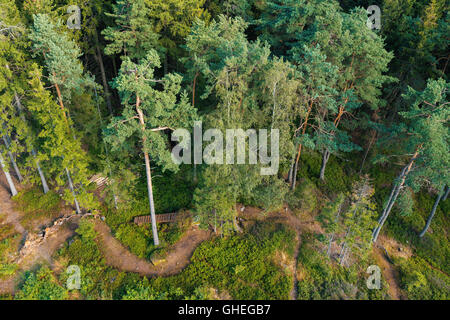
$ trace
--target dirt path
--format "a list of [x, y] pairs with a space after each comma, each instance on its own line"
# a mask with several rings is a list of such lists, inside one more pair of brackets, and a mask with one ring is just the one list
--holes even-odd
[[[10, 192], [4, 174], [4, 172], [0, 170], [0, 214], [4, 214], [6, 219], [4, 221], [5, 224], [12, 224], [17, 232], [23, 235], [27, 232], [25, 229], [20, 223], [21, 214], [14, 210]], [[16, 187], [19, 191], [19, 185], [16, 182]]]
[[[14, 206], [4, 174], [0, 170], [0, 213], [4, 218], [2, 224], [12, 224], [17, 233], [21, 234], [22, 238], [21, 243], [14, 262], [18, 265], [19, 269], [14, 276], [0, 280], [0, 294], [10, 293], [14, 294], [20, 271], [30, 270], [37, 262], [46, 262], [51, 266], [53, 262], [52, 257], [55, 252], [67, 241], [67, 239], [73, 236], [78, 225], [79, 218], [75, 218], [67, 224], [58, 227], [58, 230], [46, 237], [41, 237], [27, 231], [20, 222], [23, 214], [15, 210]], [[28, 243], [31, 243], [30, 249], [22, 247]], [[18, 183], [15, 187], [19, 189]]]
[[182, 271], [190, 262], [190, 257], [199, 244], [211, 237], [211, 232], [199, 229], [196, 227], [191, 227], [181, 239], [171, 248], [165, 260], [156, 266], [144, 259], [138, 257], [132, 253], [126, 248], [113, 236], [109, 227], [103, 222], [97, 220], [95, 228], [100, 235], [99, 242], [101, 243], [100, 248], [105, 255], [106, 263], [111, 266], [124, 271], [135, 272], [147, 276], [167, 276], [174, 275]]
[[396, 280], [399, 278], [399, 273], [395, 268], [388, 260], [383, 249], [376, 245], [373, 249], [378, 266], [381, 268], [382, 274], [389, 286], [388, 292], [390, 297], [394, 300], [405, 300], [405, 297], [400, 288]]

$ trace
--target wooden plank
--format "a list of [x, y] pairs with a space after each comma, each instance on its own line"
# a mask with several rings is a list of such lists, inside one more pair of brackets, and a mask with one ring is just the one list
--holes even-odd
[[[174, 212], [172, 213], [160, 214], [156, 215], [156, 222], [159, 223], [165, 223], [174, 222], [182, 219], [190, 215], [189, 213], [185, 212], [181, 214], [177, 213], [178, 212]], [[145, 216], [139, 216], [134, 218], [134, 223], [138, 224], [151, 223], [151, 217], [152, 216], [149, 215]]]

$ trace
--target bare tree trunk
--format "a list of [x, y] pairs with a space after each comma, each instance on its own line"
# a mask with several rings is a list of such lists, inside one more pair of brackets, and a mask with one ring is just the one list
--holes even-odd
[[296, 161], [294, 165], [294, 167], [292, 179], [291, 190], [295, 190], [297, 178], [298, 168], [298, 161]]
[[327, 253], [326, 253], [328, 257], [330, 257], [331, 249], [332, 244], [334, 236], [334, 233], [330, 236], [329, 243], [327, 250]]
[[294, 168], [295, 164], [295, 156], [294, 154], [291, 164], [290, 169], [288, 175], [288, 183], [291, 184], [292, 184]]
[[414, 162], [417, 157], [419, 152], [423, 145], [417, 147], [416, 151], [411, 159], [409, 164], [404, 168], [398, 178], [399, 182], [397, 182], [392, 190], [390, 197], [380, 218], [378, 222], [378, 226], [374, 230], [372, 236], [372, 241], [375, 243], [377, 240], [379, 233], [383, 226], [398, 196], [400, 191], [405, 183], [406, 178], [408, 174], [412, 168]]
[[447, 190], [445, 194], [441, 200], [441, 201], [445, 201], [447, 198], [450, 191], [449, 185], [448, 187], [447, 185]]
[[148, 194], [150, 206], [150, 210], [152, 225], [152, 230], [154, 242], [154, 245], [157, 246], [159, 245], [159, 241], [157, 228], [153, 196], [152, 183], [151, 171], [149, 155], [145, 150], [146, 139], [145, 132], [145, 122], [143, 113], [141, 109], [139, 108], [140, 104], [140, 99], [137, 95], [136, 102], [136, 109], [139, 116], [139, 119], [143, 133], [143, 146], [145, 162], [146, 167], [147, 183]]
[[345, 255], [346, 255], [347, 248], [347, 244], [345, 241], [344, 243], [341, 250], [340, 255], [340, 262], [339, 262], [342, 267], [343, 264]]
[[372, 235], [372, 239], [373, 243], [375, 243], [384, 224], [395, 202], [402, 187], [402, 184], [396, 184], [392, 190], [390, 198], [387, 203], [380, 218], [379, 217], [378, 225], [374, 230]]
[[74, 198], [75, 208], [76, 206], [76, 212], [77, 214], [81, 214], [80, 206], [79, 205], [78, 201], [76, 197], [76, 195], [73, 184], [69, 171], [66, 167], [65, 170], [67, 175], [69, 186]]
[[329, 153], [328, 149], [325, 149], [324, 153], [323, 151], [322, 165], [320, 171], [320, 178], [323, 182], [325, 179], [325, 172], [326, 166], [330, 156], [330, 151]]
[[[112, 173], [109, 156], [108, 152], [108, 148], [106, 143], [103, 139], [104, 148], [109, 172], [109, 177], [111, 180], [111, 184], [114, 184], [114, 179], [113, 181]], [[96, 104], [100, 122], [101, 126], [102, 128], [103, 126], [103, 122], [99, 104], [98, 101], [98, 95], [96, 89], [94, 85], [94, 89], [96, 100]], [[116, 210], [118, 210], [118, 198], [114, 190], [113, 189], [115, 188], [111, 188], [113, 195], [114, 205]]]
[[32, 149], [31, 152], [33, 156], [35, 159], [36, 166], [40, 177], [43, 189], [44, 194], [48, 193], [49, 192], [49, 188], [44, 174], [40, 166], [39, 160], [37, 160], [37, 158], [36, 153], [34, 149]]
[[365, 155], [364, 155], [360, 170], [360, 173], [362, 173], [365, 163], [366, 160], [372, 146], [376, 139], [377, 133], [377, 132], [378, 131], [374, 130], [370, 141], [365, 153]]
[[11, 191], [12, 196], [16, 196], [18, 193], [16, 189], [12, 178], [9, 172], [6, 168], [2, 155], [0, 153], [0, 164], [4, 172], [8, 183]]
[[[14, 156], [10, 150], [8, 150], [8, 155], [19, 182], [23, 182], [23, 178], [18, 167]], [[10, 145], [10, 144], [7, 137], [4, 135], [3, 134], [2, 138], [4, 142], [6, 148], [9, 149]]]
[[444, 186], [442, 192], [439, 193], [437, 197], [431, 212], [428, 218], [425, 226], [419, 236], [420, 237], [422, 238], [426, 233], [430, 225], [435, 214], [439, 203], [444, 197], [446, 198], [450, 190], [448, 186]]

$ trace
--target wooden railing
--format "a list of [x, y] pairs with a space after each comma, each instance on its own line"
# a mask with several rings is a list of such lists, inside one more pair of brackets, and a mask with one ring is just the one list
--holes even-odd
[[[156, 222], [159, 223], [165, 223], [176, 222], [181, 220], [190, 216], [191, 215], [187, 212], [181, 212], [183, 213], [173, 212], [175, 213], [157, 214], [156, 217]], [[139, 216], [134, 218], [134, 223], [139, 225], [147, 223], [151, 223], [151, 217], [152, 216], [149, 215], [145, 216]]]

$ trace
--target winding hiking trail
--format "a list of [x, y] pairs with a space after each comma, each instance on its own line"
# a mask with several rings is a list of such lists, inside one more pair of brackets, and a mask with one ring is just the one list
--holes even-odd
[[[128, 250], [112, 233], [108, 225], [100, 219], [95, 219], [95, 229], [98, 233], [97, 241], [108, 265], [122, 271], [138, 273], [143, 276], [154, 277], [158, 276], [163, 277], [175, 275], [179, 273], [190, 264], [190, 260], [195, 249], [203, 242], [212, 238], [214, 234], [209, 230], [202, 230], [195, 226], [191, 226], [177, 243], [170, 247], [165, 258], [155, 265], [151, 261], [140, 258]], [[0, 172], [0, 227], [8, 224], [14, 227], [15, 232], [22, 237], [15, 258], [15, 263], [19, 266], [19, 271], [31, 270], [36, 264], [44, 262], [53, 267], [53, 256], [72, 236], [77, 235], [75, 231], [82, 217], [77, 215], [70, 216], [60, 225], [51, 225], [54, 231], [44, 233], [43, 237], [29, 231], [21, 224], [23, 214], [15, 209], [3, 172]], [[292, 300], [296, 300], [298, 296], [298, 275], [297, 269], [302, 233], [306, 231], [317, 233], [323, 232], [315, 220], [304, 220], [287, 208], [283, 210], [264, 214], [259, 208], [237, 206], [238, 217], [251, 222], [265, 220], [290, 226], [295, 232], [295, 246], [292, 261], [288, 263], [293, 274], [292, 287], [288, 297]], [[392, 299], [399, 300], [407, 299], [398, 284], [399, 275], [398, 271], [385, 255], [384, 247], [396, 255], [411, 255], [410, 249], [403, 246], [403, 249], [399, 250], [400, 245], [392, 239], [388, 239], [380, 236], [381, 246], [374, 247], [374, 255], [389, 286], [389, 294]], [[0, 294], [14, 294], [19, 280], [20, 271], [13, 276], [0, 280]], [[31, 246], [26, 247], [28, 243], [32, 243], [36, 239], [40, 240]], [[44, 230], [49, 230], [50, 226]]]
[[[36, 263], [45, 262], [52, 266], [53, 262], [52, 255], [70, 238], [75, 235], [75, 230], [78, 225], [79, 217], [74, 217], [70, 222], [58, 227], [57, 231], [45, 237], [39, 237], [32, 233], [29, 233], [23, 226], [20, 221], [23, 216], [23, 214], [15, 210], [3, 172], [0, 172], [0, 214], [4, 219], [0, 225], [12, 225], [17, 233], [21, 236], [19, 251], [15, 253], [14, 261], [18, 266], [20, 271], [30, 270]], [[3, 279], [0, 279], [0, 294], [11, 293], [13, 295], [18, 281], [19, 271], [14, 276]], [[23, 250], [27, 240], [40, 240], [29, 249]], [[16, 188], [20, 189], [17, 183]]]
[[103, 253], [107, 264], [120, 270], [125, 271], [138, 273], [144, 276], [169, 276], [177, 274], [183, 270], [190, 262], [190, 258], [195, 250], [202, 242], [211, 238], [212, 233], [209, 231], [202, 230], [194, 226], [190, 228], [180, 240], [173, 246], [169, 250], [168, 254], [162, 262], [156, 265], [145, 259], [140, 258], [132, 253], [112, 235], [110, 228], [103, 221], [96, 221], [95, 229], [99, 234], [100, 249]]
[[[145, 276], [167, 276], [174, 275], [182, 271], [190, 262], [190, 258], [195, 250], [202, 242], [211, 238], [213, 233], [192, 226], [178, 242], [170, 248], [166, 258], [159, 264], [155, 266], [149, 261], [138, 257], [132, 253], [113, 236], [109, 227], [102, 220], [95, 220], [95, 227], [99, 235], [98, 240], [107, 264], [122, 271], [135, 272]], [[53, 264], [52, 257], [57, 250], [63, 246], [65, 242], [75, 235], [81, 216], [70, 216], [67, 222], [57, 227], [55, 231], [45, 237], [41, 237], [27, 231], [20, 222], [24, 214], [15, 210], [3, 172], [0, 172], [0, 215], [4, 217], [0, 225], [12, 225], [17, 233], [21, 235], [21, 244], [15, 258], [20, 271], [30, 270], [36, 263], [47, 262], [52, 268]], [[14, 294], [16, 289], [20, 272], [16, 272], [14, 276], [6, 278], [0, 280], [0, 294]], [[31, 239], [36, 240], [36, 244], [22, 251], [24, 242]]]
[[373, 251], [378, 265], [381, 269], [384, 278], [389, 286], [388, 292], [390, 297], [394, 300], [405, 300], [404, 294], [402, 292], [398, 284], [399, 272], [395, 268], [388, 260], [385, 254], [383, 249], [379, 246], [374, 246]]

